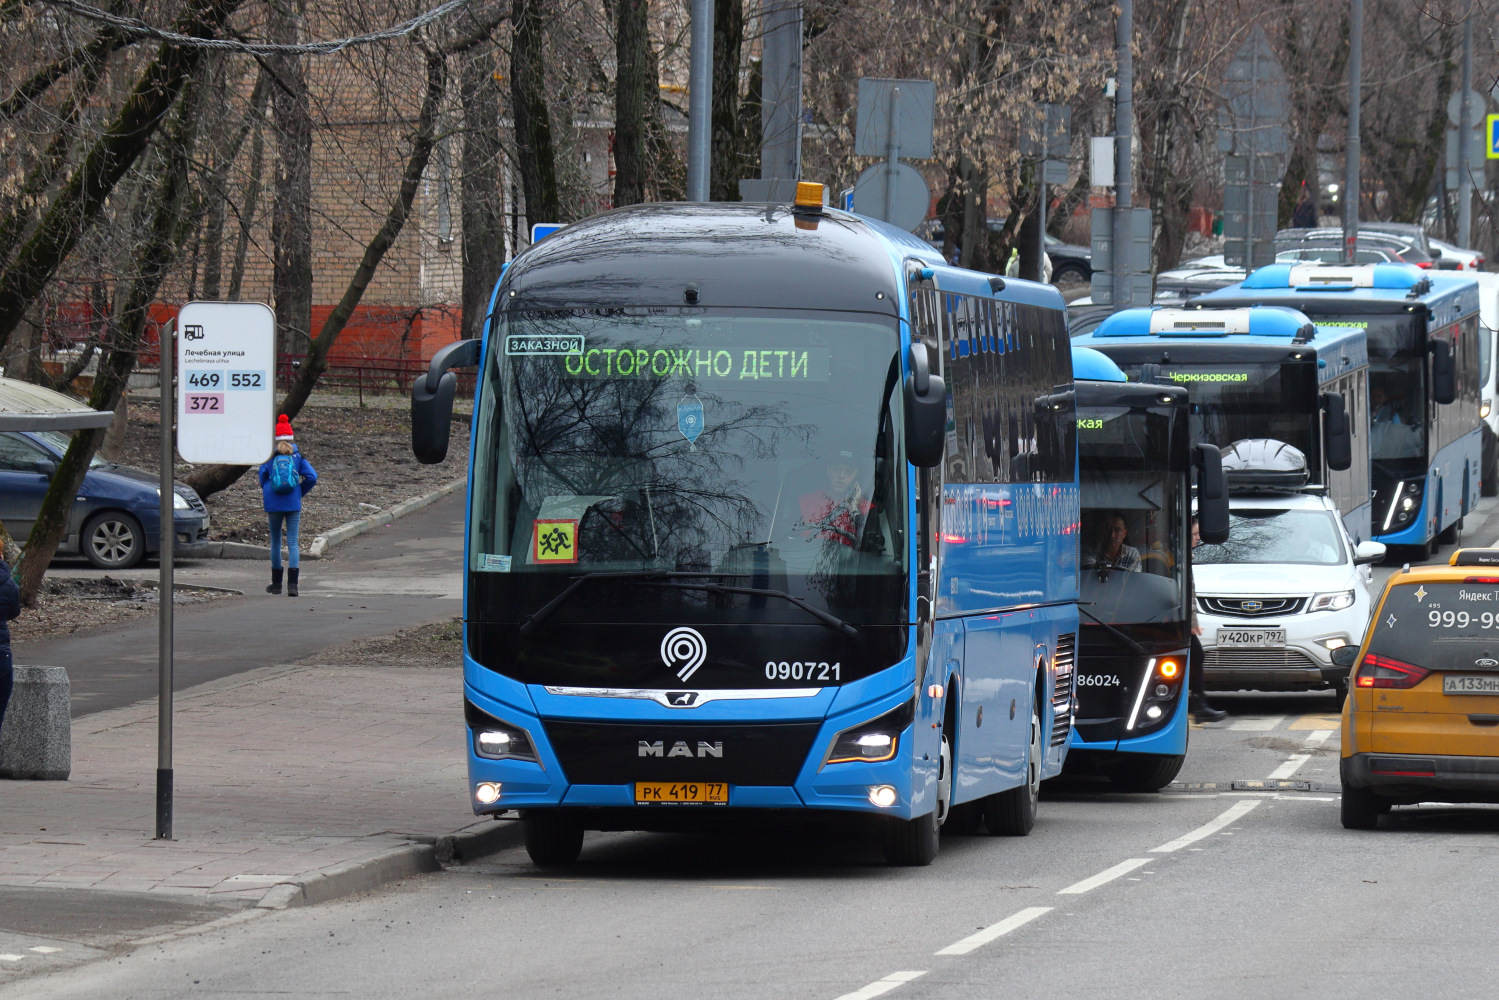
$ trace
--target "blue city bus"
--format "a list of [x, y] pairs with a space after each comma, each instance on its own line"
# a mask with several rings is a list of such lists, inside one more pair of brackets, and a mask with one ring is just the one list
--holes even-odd
[[[1188, 304], [1212, 309], [1260, 304], [1286, 306], [1306, 314], [1321, 330], [1331, 327], [1349, 328], [1365, 335], [1369, 360], [1369, 404], [1367, 420], [1372, 486], [1371, 533], [1367, 536], [1385, 544], [1415, 547], [1425, 559], [1441, 544], [1456, 542], [1463, 516], [1474, 509], [1480, 497], [1482, 444], [1480, 409], [1481, 386], [1478, 283], [1458, 272], [1425, 271], [1407, 264], [1336, 266], [1276, 264], [1259, 269], [1242, 282], [1199, 297]], [[1350, 425], [1363, 426], [1355, 416]]]
[[1315, 323], [1300, 311], [1278, 306], [1207, 308], [1211, 295], [1194, 300], [1203, 308], [1133, 309], [1118, 312], [1073, 343], [1102, 351], [1137, 380], [1148, 367], [1161, 381], [1186, 387], [1192, 400], [1192, 440], [1217, 445], [1231, 461], [1238, 445], [1261, 440], [1289, 444], [1302, 454], [1313, 485], [1324, 486], [1356, 543], [1371, 538], [1368, 373], [1368, 352], [1362, 327]]
[[907, 232], [820, 205], [658, 204], [615, 210], [572, 224], [518, 255], [496, 285], [483, 339], [446, 346], [413, 388], [413, 450], [424, 463], [443, 459], [458, 367], [478, 366], [468, 494], [464, 655], [471, 802], [477, 815], [520, 810], [530, 857], [543, 865], [575, 861], [585, 830], [660, 830], [741, 825], [769, 813], [818, 810], [871, 817], [891, 864], [929, 864], [938, 850], [939, 830], [1021, 835], [1032, 829], [1041, 780], [1061, 771], [1070, 734], [1077, 605], [1078, 496], [1072, 375], [1063, 301], [1053, 287], [959, 270]]
[[1076, 675], [1076, 715], [1066, 771], [1071, 774], [1105, 775], [1113, 786], [1132, 791], [1153, 791], [1170, 784], [1182, 767], [1188, 742], [1187, 674], [1192, 618], [1190, 600], [1192, 472], [1198, 469], [1201, 530], [1210, 541], [1227, 537], [1228, 498], [1217, 448], [1192, 443], [1188, 390], [1163, 380], [1127, 383], [1124, 372], [1105, 355], [1073, 342], [1081, 493], [1080, 626]]

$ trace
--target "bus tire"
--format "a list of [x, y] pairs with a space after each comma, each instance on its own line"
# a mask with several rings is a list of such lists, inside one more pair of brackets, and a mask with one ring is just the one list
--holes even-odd
[[950, 806], [946, 820], [942, 825], [943, 835], [972, 836], [978, 833], [983, 820], [982, 802], [969, 802]]
[[580, 854], [585, 831], [580, 819], [561, 809], [528, 809], [522, 819], [526, 851], [533, 863], [540, 866], [568, 865], [576, 861]]
[[1344, 785], [1340, 806], [1341, 825], [1346, 829], [1376, 830], [1381, 812], [1381, 802], [1378, 796], [1370, 790]]
[[1155, 792], [1168, 785], [1176, 778], [1185, 760], [1185, 755], [1131, 755], [1130, 759], [1119, 762], [1110, 772], [1110, 782], [1125, 791], [1136, 792]]
[[1033, 699], [1030, 727], [1030, 734], [1025, 771], [1026, 780], [1022, 785], [987, 797], [984, 801], [985, 821], [990, 833], [997, 836], [1027, 836], [1033, 829], [1036, 817], [1044, 758], [1044, 749], [1041, 744], [1042, 729], [1038, 706]]
[[938, 853], [940, 824], [935, 807], [930, 813], [908, 820], [901, 820], [894, 817], [884, 818], [881, 831], [882, 849], [888, 864], [894, 866], [917, 867], [930, 865]]

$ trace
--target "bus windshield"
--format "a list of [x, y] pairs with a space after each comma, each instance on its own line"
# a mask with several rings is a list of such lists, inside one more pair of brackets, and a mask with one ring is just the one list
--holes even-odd
[[[764, 591], [781, 591], [853, 623], [903, 621], [907, 591], [904, 487], [897, 330], [893, 319], [830, 313], [641, 308], [514, 313], [496, 318], [476, 413], [470, 549], [471, 616], [516, 621], [552, 599], [582, 573], [635, 573], [631, 576], [591, 579], [568, 594], [551, 619], [558, 621], [757, 621], [815, 623], [805, 610]], [[706, 590], [699, 583], [759, 590], [759, 595]], [[658, 576], [668, 573], [700, 574], [702, 579]]]
[[1081, 478], [1081, 557], [1080, 598], [1090, 615], [1113, 624], [1138, 624], [1183, 621], [1187, 612], [1183, 601], [1184, 543], [1187, 477], [1184, 426], [1167, 407], [1078, 406], [1079, 461]]
[[1239, 440], [1251, 438], [1270, 438], [1290, 444], [1305, 454], [1312, 469], [1320, 467], [1318, 421], [1320, 402], [1315, 364], [1309, 361], [1275, 363], [1168, 364], [1163, 371], [1163, 378], [1188, 390], [1193, 405], [1192, 438], [1226, 448]]

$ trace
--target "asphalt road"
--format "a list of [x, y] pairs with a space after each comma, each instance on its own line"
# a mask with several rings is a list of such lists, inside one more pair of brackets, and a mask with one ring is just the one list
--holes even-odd
[[[645, 1000], [760, 997], [861, 1000], [889, 993], [894, 1000], [984, 1000], [1007, 995], [1154, 997], [1492, 996], [1499, 955], [1492, 942], [1493, 884], [1499, 869], [1499, 808], [1398, 807], [1376, 832], [1348, 832], [1338, 825], [1336, 779], [1337, 738], [1328, 697], [1225, 697], [1231, 720], [1195, 731], [1182, 781], [1210, 789], [1138, 795], [1049, 787], [1030, 838], [949, 837], [929, 869], [886, 868], [872, 843], [825, 824], [794, 824], [733, 835], [590, 834], [578, 865], [555, 873], [534, 869], [520, 849], [332, 904], [211, 926], [211, 930], [124, 950], [122, 927], [74, 927], [62, 916], [25, 934], [0, 934], [0, 953], [44, 946], [53, 972], [0, 985], [3, 997], [196, 997], [231, 994], [321, 998], [624, 997]], [[1234, 792], [1232, 782], [1273, 777], [1310, 782], [1310, 791]]]

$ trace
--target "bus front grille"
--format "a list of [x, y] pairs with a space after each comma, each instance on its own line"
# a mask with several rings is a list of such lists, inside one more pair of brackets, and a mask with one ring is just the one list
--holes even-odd
[[1066, 633], [1058, 637], [1056, 652], [1053, 660], [1056, 679], [1052, 702], [1054, 720], [1049, 745], [1056, 748], [1067, 743], [1072, 725], [1072, 709], [1074, 698], [1074, 669], [1076, 638], [1075, 633]]

